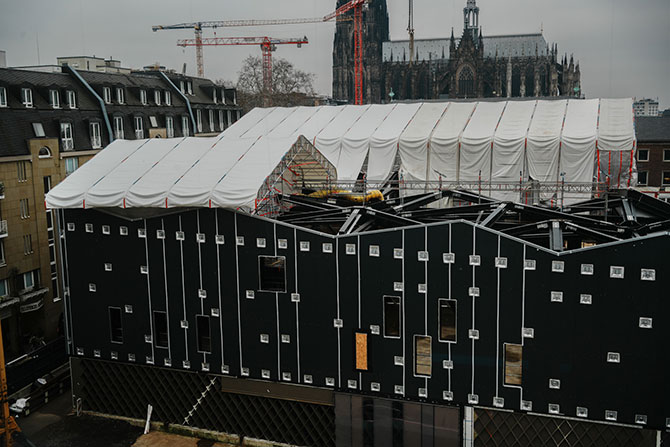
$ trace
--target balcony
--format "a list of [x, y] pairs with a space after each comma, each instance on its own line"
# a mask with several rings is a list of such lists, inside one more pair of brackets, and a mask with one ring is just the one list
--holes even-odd
[[7, 220], [0, 220], [0, 239], [5, 238], [8, 236], [8, 229]]

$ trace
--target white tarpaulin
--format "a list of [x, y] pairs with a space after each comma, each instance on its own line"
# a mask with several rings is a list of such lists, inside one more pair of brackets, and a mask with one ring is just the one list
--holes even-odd
[[431, 180], [439, 180], [440, 178], [444, 181], [451, 182], [457, 181], [458, 177], [458, 168], [459, 146], [460, 138], [475, 108], [476, 103], [451, 103], [442, 119], [436, 127], [431, 138], [429, 160]]
[[538, 101], [528, 133], [527, 151], [526, 149], [528, 172], [530, 178], [545, 183], [558, 182], [558, 170], [561, 133], [567, 104], [567, 100], [557, 101]]
[[410, 175], [405, 178], [410, 181], [420, 180], [425, 181], [426, 179], [429, 141], [433, 131], [450, 103], [424, 103], [401, 135], [399, 143], [399, 149], [402, 168]]
[[632, 157], [635, 141], [631, 100], [580, 100], [554, 101], [395, 103], [383, 105], [254, 109], [217, 137], [115, 141], [50, 191], [46, 199], [49, 208], [217, 206], [235, 208], [252, 206], [266, 179], [302, 135], [328, 158], [341, 173], [340, 180], [356, 180], [368, 155], [368, 181], [372, 183], [387, 179], [400, 152], [402, 180], [418, 182], [420, 191], [437, 188], [437, 183], [422, 185], [427, 179], [449, 181], [477, 181], [481, 170], [483, 192], [495, 191], [495, 182], [516, 181], [520, 170], [539, 182], [559, 184], [559, 172], [565, 172], [565, 182], [591, 183], [596, 172], [613, 186], [635, 186], [635, 161]]
[[599, 181], [609, 181], [609, 185], [616, 188], [625, 188], [631, 185], [631, 178], [634, 173], [633, 158], [636, 144], [633, 120], [631, 114], [633, 103], [632, 99], [603, 99], [600, 103], [600, 111], [598, 131], [597, 163], [599, 164]]
[[396, 105], [392, 112], [388, 115], [384, 121], [372, 135], [370, 141], [370, 145], [368, 165], [368, 180], [372, 182], [378, 182], [386, 180], [391, 173], [398, 149], [398, 144], [400, 137], [421, 106], [421, 103], [403, 104]]
[[342, 138], [346, 133], [354, 124], [367, 110], [370, 106], [366, 105], [362, 106], [349, 105], [344, 107], [344, 110], [331, 121], [327, 125], [316, 137], [314, 144], [319, 150], [333, 165], [337, 166], [340, 152]]
[[339, 181], [353, 181], [357, 179], [369, 150], [369, 144], [371, 136], [378, 128], [395, 106], [390, 107], [383, 105], [371, 105], [369, 108], [351, 128], [345, 135], [342, 141], [340, 153], [336, 165]]
[[503, 102], [479, 102], [461, 138], [460, 155], [460, 164], [459, 181], [476, 181], [481, 177], [482, 181], [488, 182], [491, 177], [491, 146], [496, 128], [507, 103]]

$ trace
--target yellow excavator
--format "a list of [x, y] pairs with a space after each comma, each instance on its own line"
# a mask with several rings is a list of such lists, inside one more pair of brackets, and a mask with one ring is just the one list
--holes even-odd
[[384, 197], [380, 190], [372, 190], [365, 193], [354, 193], [354, 192], [341, 189], [336, 189], [333, 188], [321, 190], [308, 194], [308, 197], [317, 198], [328, 198], [333, 197], [340, 198], [357, 203], [364, 203], [378, 201], [384, 201]]
[[5, 447], [11, 447], [13, 443], [14, 434], [21, 431], [14, 418], [10, 413], [9, 408], [6, 374], [4, 351], [4, 346], [2, 338], [2, 328], [0, 322], [0, 396], [2, 408], [2, 420], [0, 423], [0, 446]]

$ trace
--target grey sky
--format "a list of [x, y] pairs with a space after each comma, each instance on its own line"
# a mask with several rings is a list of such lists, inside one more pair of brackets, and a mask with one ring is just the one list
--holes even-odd
[[[183, 63], [187, 63], [187, 72], [195, 75], [195, 56], [193, 48], [182, 49], [175, 46], [176, 39], [193, 37], [188, 30], [152, 32], [151, 25], [200, 20], [306, 17], [321, 16], [334, 9], [335, 0], [113, 0], [0, 0], [0, 48], [7, 51], [8, 66], [37, 64], [37, 40], [42, 64], [55, 63], [56, 57], [83, 54], [119, 58], [124, 66], [136, 68], [155, 62], [180, 71]], [[558, 43], [560, 53], [574, 54], [581, 63], [583, 89], [588, 97], [615, 97], [630, 96], [659, 98], [662, 109], [670, 106], [670, 0], [479, 0], [480, 20], [485, 35], [536, 32], [543, 28], [546, 41]], [[281, 46], [274, 55], [290, 59], [297, 67], [317, 74], [316, 87], [321, 94], [331, 94], [331, 58], [334, 24], [316, 24], [299, 26], [218, 29], [217, 36], [252, 36], [291, 37], [308, 36], [310, 44], [301, 48]], [[417, 38], [448, 37], [452, 26], [458, 36], [462, 29], [462, 9], [466, 0], [415, 0], [415, 25]], [[243, 59], [250, 54], [260, 55], [260, 49], [252, 47], [211, 47], [205, 49], [205, 72], [207, 77], [235, 81]], [[407, 39], [407, 0], [388, 0], [392, 39]], [[205, 30], [205, 36], [213, 36], [212, 30]]]

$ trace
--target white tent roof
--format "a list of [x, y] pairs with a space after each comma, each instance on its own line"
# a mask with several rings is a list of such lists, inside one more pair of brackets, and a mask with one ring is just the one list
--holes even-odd
[[[634, 162], [635, 134], [631, 99], [613, 100], [586, 100], [413, 103], [399, 103], [383, 105], [254, 109], [217, 137], [115, 141], [47, 194], [47, 207], [54, 208], [110, 207], [174, 207], [181, 206], [252, 207], [258, 192], [265, 180], [300, 136], [304, 136], [336, 167], [340, 181], [354, 181], [368, 158], [367, 178], [376, 183], [389, 177], [399, 153], [400, 166], [409, 180], [475, 181], [481, 175], [483, 181], [517, 181], [521, 175], [545, 182], [557, 182], [562, 172], [567, 182], [591, 182], [594, 176], [601, 175], [623, 186], [634, 186]], [[603, 165], [601, 158], [607, 156], [609, 164]]]

